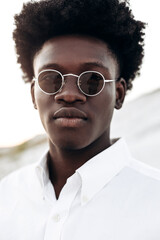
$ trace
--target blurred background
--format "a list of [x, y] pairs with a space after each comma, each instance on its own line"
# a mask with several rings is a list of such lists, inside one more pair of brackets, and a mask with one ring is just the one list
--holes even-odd
[[[14, 0], [10, 1], [6, 0], [1, 4], [0, 15], [1, 42], [0, 47], [0, 56], [1, 76], [0, 81], [1, 85], [0, 92], [0, 109], [1, 113], [0, 118], [0, 178], [17, 169], [25, 165], [29, 164], [38, 160], [41, 155], [47, 148], [47, 140], [39, 119], [38, 112], [33, 108], [30, 95], [30, 85], [23, 82], [21, 70], [16, 62], [16, 56], [14, 48], [14, 43], [12, 39], [12, 32], [14, 28], [13, 16], [21, 10], [23, 3], [28, 1], [20, 0]], [[149, 24], [146, 29], [145, 46], [145, 56], [141, 71], [141, 76], [134, 81], [134, 85], [132, 91], [128, 93], [122, 111], [115, 111], [112, 127], [111, 136], [116, 137], [121, 136], [125, 138], [134, 157], [155, 167], [160, 169], [160, 85], [159, 68], [160, 40], [160, 30], [159, 26], [160, 18], [159, 12], [160, 6], [159, 0], [145, 1], [147, 0], [130, 0], [130, 4], [135, 18]]]

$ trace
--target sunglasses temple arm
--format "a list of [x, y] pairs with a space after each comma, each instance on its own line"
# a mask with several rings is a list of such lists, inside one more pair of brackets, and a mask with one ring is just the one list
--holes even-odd
[[105, 78], [104, 82], [111, 82], [118, 81], [114, 79], [115, 80], [111, 79], [113, 80], [106, 80]]

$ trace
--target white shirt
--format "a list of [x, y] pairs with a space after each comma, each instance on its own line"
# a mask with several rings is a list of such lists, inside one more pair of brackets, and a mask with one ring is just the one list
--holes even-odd
[[0, 186], [0, 240], [84, 240], [160, 240], [160, 172], [157, 170], [137, 161], [132, 158], [123, 139], [120, 139], [110, 147], [97, 155], [91, 159], [77, 170], [67, 181], [61, 192], [58, 200], [56, 200], [54, 189], [50, 181], [46, 163], [46, 155], [36, 164], [31, 165], [11, 174], [2, 180]]

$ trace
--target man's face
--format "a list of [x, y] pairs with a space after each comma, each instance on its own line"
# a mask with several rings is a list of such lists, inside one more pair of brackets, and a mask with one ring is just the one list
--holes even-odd
[[[36, 83], [32, 83], [32, 98], [35, 106], [38, 110], [43, 125], [51, 143], [59, 148], [66, 149], [81, 149], [86, 147], [97, 141], [103, 145], [105, 141], [110, 141], [110, 125], [114, 108], [116, 103], [116, 97], [118, 96], [115, 82], [106, 83], [102, 92], [98, 95], [93, 97], [86, 96], [77, 88], [77, 77], [69, 75], [65, 77], [65, 84], [60, 92], [59, 92], [54, 95], [47, 95], [41, 91]], [[45, 43], [40, 51], [35, 55], [33, 64], [35, 76], [36, 78], [40, 71], [47, 69], [54, 69], [64, 74], [62, 75], [71, 73], [79, 76], [83, 71], [97, 71], [103, 74], [106, 79], [116, 79], [118, 76], [118, 64], [113, 55], [104, 42], [94, 38], [85, 36], [75, 36], [69, 35], [65, 36], [56, 37]], [[55, 115], [57, 111], [59, 115]]]

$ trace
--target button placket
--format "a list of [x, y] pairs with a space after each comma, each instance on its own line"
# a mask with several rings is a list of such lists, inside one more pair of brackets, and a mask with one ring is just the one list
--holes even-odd
[[54, 240], [60, 240], [63, 230], [63, 226], [68, 216], [70, 209], [70, 208], [75, 197], [80, 186], [77, 181], [79, 181], [79, 177], [77, 180], [77, 176], [73, 176], [69, 182], [68, 180], [62, 191], [58, 200], [53, 204], [51, 213], [46, 226], [45, 240], [51, 240], [54, 235]]

